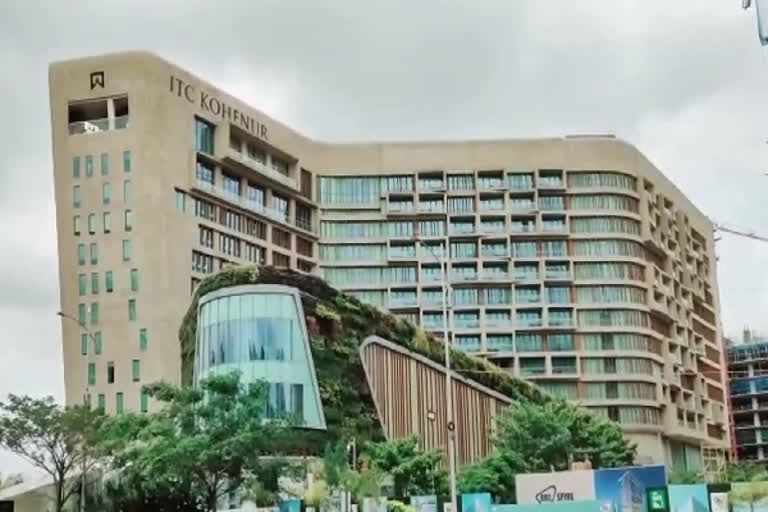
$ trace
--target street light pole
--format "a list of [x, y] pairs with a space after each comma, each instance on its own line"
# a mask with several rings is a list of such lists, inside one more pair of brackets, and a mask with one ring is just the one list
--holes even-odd
[[[445, 245], [441, 251], [439, 260], [441, 267], [442, 305], [443, 319], [443, 333], [445, 380], [446, 414], [446, 422], [450, 476], [451, 511], [455, 512], [457, 501], [456, 476], [456, 440], [452, 382], [450, 366], [449, 323], [450, 298], [451, 290], [449, 275], [450, 269], [450, 254], [449, 241], [447, 237]], [[421, 240], [416, 239], [417, 251], [422, 247], [427, 247], [420, 244]], [[433, 257], [436, 256], [429, 250]]]
[[[85, 512], [86, 486], [86, 458], [85, 451], [82, 457], [81, 476], [81, 487], [80, 508], [80, 512]], [[77, 324], [94, 344], [94, 351], [95, 347], [96, 339], [84, 324], [72, 316], [59, 311], [55, 314], [63, 319], [71, 321]], [[86, 380], [85, 391], [83, 399], [83, 408], [87, 407], [90, 408], [90, 385], [88, 380], [88, 376], [86, 373]], [[90, 355], [92, 351], [88, 350], [89, 364], [90, 362]], [[87, 450], [85, 444], [82, 450]]]

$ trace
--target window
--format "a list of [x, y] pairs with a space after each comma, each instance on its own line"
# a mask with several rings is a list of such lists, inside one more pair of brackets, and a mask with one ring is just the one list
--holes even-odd
[[303, 229], [307, 231], [313, 231], [312, 222], [312, 213], [310, 208], [304, 205], [297, 203], [295, 215], [296, 215], [295, 222], [296, 226]]
[[103, 347], [102, 334], [100, 331], [98, 331], [94, 333], [94, 350], [96, 355], [101, 355]]
[[132, 362], [132, 381], [135, 382], [139, 382], [140, 378], [140, 360], [135, 360], [135, 358]]
[[487, 348], [488, 352], [507, 351], [513, 351], [513, 337], [510, 335], [488, 335], [486, 340]]
[[270, 164], [271, 168], [280, 173], [286, 176], [290, 176], [289, 164], [285, 161], [278, 158], [272, 155], [270, 159]]
[[231, 229], [235, 231], [240, 231], [240, 215], [230, 210], [222, 208], [220, 211], [220, 223]]
[[131, 290], [134, 291], [138, 291], [139, 287], [139, 273], [138, 269], [132, 269], [130, 270], [130, 274]]
[[80, 303], [79, 305], [78, 303], [78, 322], [81, 326], [85, 326], [86, 325], [87, 315], [87, 307], [84, 303]]
[[568, 187], [579, 188], [590, 188], [605, 187], [618, 188], [628, 190], [636, 190], [636, 178], [627, 175], [614, 172], [568, 172]]
[[259, 148], [254, 144], [249, 142], [246, 146], [247, 155], [250, 159], [262, 164], [266, 164], [266, 152], [265, 152]]
[[224, 193], [231, 197], [235, 198], [239, 198], [241, 194], [241, 183], [238, 177], [231, 176], [227, 174], [222, 172], [221, 176], [222, 180], [222, 188]]
[[127, 232], [132, 230], [133, 224], [133, 215], [131, 210], [125, 210], [124, 216], [124, 220], [125, 230]]
[[547, 287], [547, 298], [548, 302], [553, 304], [560, 303], [571, 303], [570, 292], [570, 287]]
[[96, 372], [95, 363], [89, 363], [88, 366], [88, 382], [89, 386], [94, 386], [96, 383]]
[[382, 189], [380, 177], [368, 177], [364, 178], [352, 177], [319, 177], [319, 197], [321, 203], [330, 204], [366, 204], [379, 203]]
[[200, 119], [196, 119], [195, 122], [196, 148], [197, 151], [209, 154], [214, 154], [214, 134], [215, 126]]
[[192, 270], [196, 272], [205, 273], [213, 273], [213, 258], [212, 256], [195, 251], [193, 251], [192, 256]]
[[213, 240], [214, 236], [214, 232], [212, 229], [205, 227], [201, 225], [199, 228], [199, 242], [201, 246], [210, 248], [214, 248], [214, 242]]
[[450, 197], [448, 200], [448, 210], [450, 213], [465, 212], [474, 212], [474, 197]]
[[96, 218], [95, 214], [89, 214], [88, 219], [88, 228], [89, 234], [95, 234], [96, 230]]
[[73, 156], [73, 178], [77, 180], [80, 176], [80, 168], [81, 160], [79, 156], [75, 156], [74, 158]]
[[81, 335], [81, 355], [85, 356], [86, 355], [88, 354], [88, 335], [84, 333], [84, 334]]
[[539, 187], [563, 187], [562, 170], [540, 170], [539, 175]]
[[[241, 241], [236, 237], [220, 233], [218, 239], [219, 237], [219, 250], [225, 254], [231, 255], [236, 257], [240, 257], [241, 253]], [[288, 240], [290, 240], [290, 235], [286, 234], [288, 236]]]
[[85, 296], [87, 292], [87, 278], [86, 274], [79, 274], [78, 277], [78, 292], [79, 296]]
[[621, 233], [639, 235], [641, 231], [640, 223], [636, 220], [618, 217], [602, 217], [575, 217], [571, 219], [571, 233]]
[[80, 185], [75, 185], [73, 188], [73, 207], [78, 209], [81, 205], [82, 197], [82, 193]]
[[99, 411], [104, 412], [106, 408], [105, 398], [105, 394], [101, 393], [98, 394], [97, 402], [97, 406]]
[[115, 379], [115, 372], [114, 363], [112, 362], [108, 362], [107, 365], [107, 383], [112, 384], [110, 383], [114, 383]]
[[85, 244], [78, 244], [77, 249], [77, 255], [78, 265], [85, 265], [86, 261], [86, 251]]
[[541, 297], [540, 290], [538, 286], [517, 286], [515, 289], [515, 302], [519, 304], [530, 303], [537, 303], [541, 301]]
[[290, 256], [281, 253], [273, 252], [273, 266], [287, 268], [290, 266]]
[[142, 389], [140, 393], [140, 410], [143, 414], [148, 412], [148, 394], [146, 390]]
[[98, 272], [92, 272], [91, 275], [91, 293], [94, 294], [98, 294], [99, 292], [99, 276]]
[[131, 154], [130, 150], [126, 150], [124, 151], [123, 152], [123, 171], [127, 173], [132, 171], [130, 170], [132, 169], [131, 162]]
[[124, 410], [124, 396], [122, 392], [117, 392], [116, 395], [116, 414], [119, 415], [123, 414]]
[[141, 351], [146, 351], [148, 346], [148, 338], [147, 329], [142, 327], [139, 331], [139, 347]]
[[111, 200], [111, 184], [107, 182], [102, 185], [102, 192], [103, 204], [107, 205], [110, 204]]
[[574, 345], [573, 338], [572, 334], [548, 334], [548, 349], [551, 351], [570, 351], [574, 350]]
[[92, 303], [90, 313], [91, 325], [95, 325], [98, 324], [99, 320], [99, 304], [97, 303]]
[[123, 185], [123, 198], [125, 203], [129, 203], [132, 199], [132, 185], [130, 180], [124, 180]]
[[122, 243], [122, 257], [123, 261], [127, 261], [126, 262], [131, 260], [131, 241], [129, 240], [123, 240]]
[[273, 193], [272, 197], [272, 201], [271, 205], [274, 213], [278, 218], [287, 222], [289, 219], [289, 208], [287, 199]]
[[448, 175], [448, 185], [450, 190], [468, 190], [474, 188], [474, 182], [472, 174], [460, 174], [458, 175]]
[[206, 201], [195, 198], [193, 198], [195, 207], [195, 216], [214, 221], [216, 220], [216, 206]]
[[539, 196], [539, 210], [561, 210], [565, 209], [565, 203], [564, 196]]
[[475, 336], [460, 335], [455, 338], [456, 346], [461, 350], [467, 352], [475, 352], [481, 349], [480, 341], [480, 337], [475, 335]]
[[128, 304], [128, 317], [129, 321], [135, 321], [137, 316], [136, 307], [136, 300], [134, 299], [129, 299]]
[[93, 175], [93, 159], [92, 155], [86, 155], [85, 162], [85, 171], [86, 177], [92, 177]]
[[185, 212], [185, 202], [186, 194], [182, 191], [177, 190], [175, 191], [176, 203], [176, 210], [180, 212]]
[[105, 176], [109, 174], [109, 155], [106, 153], [101, 153], [100, 157], [101, 169], [101, 176]]
[[521, 358], [519, 361], [520, 371], [521, 376], [540, 375], [546, 372], [545, 362], [545, 358]]
[[93, 264], [97, 264], [98, 262], [98, 248], [96, 243], [91, 243], [90, 246], [90, 263]]
[[291, 234], [288, 232], [272, 227], [272, 242], [280, 247], [291, 250]]
[[80, 217], [81, 216], [78, 215], [74, 216], [73, 228], [73, 231], [75, 236], [79, 236], [81, 232], [81, 226]]
[[533, 188], [533, 173], [517, 173], [513, 174], [508, 174], [508, 184], [511, 189], [523, 190], [527, 190]]

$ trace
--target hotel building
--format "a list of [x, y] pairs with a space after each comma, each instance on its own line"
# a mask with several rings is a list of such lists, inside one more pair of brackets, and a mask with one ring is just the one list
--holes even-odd
[[700, 466], [703, 448], [728, 448], [726, 399], [712, 223], [633, 146], [612, 136], [574, 136], [535, 139], [335, 144], [310, 139], [159, 57], [141, 51], [52, 63], [49, 70], [66, 394], [67, 403], [81, 402], [84, 395], [111, 413], [151, 408], [140, 386], [159, 379], [180, 381], [179, 324], [198, 280], [228, 264], [249, 262], [286, 267], [323, 276], [331, 285], [421, 325], [438, 336], [442, 335], [443, 264], [448, 265], [450, 343], [619, 423], [639, 447], [640, 461], [671, 461], [693, 468]]

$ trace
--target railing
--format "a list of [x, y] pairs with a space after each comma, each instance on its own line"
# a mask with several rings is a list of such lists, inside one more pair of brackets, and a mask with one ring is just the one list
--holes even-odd
[[527, 319], [517, 318], [517, 322], [516, 320], [517, 325], [525, 327], [538, 327], [542, 326], [542, 321], [539, 317], [539, 319]]
[[129, 117], [130, 116], [127, 115], [123, 116], [115, 117], [114, 122], [115, 129], [125, 129], [129, 127]]
[[541, 296], [534, 297], [524, 296], [516, 296], [514, 301], [518, 304], [531, 304], [538, 303], [542, 302], [541, 297]]
[[459, 328], [475, 328], [479, 327], [479, 319], [454, 319], [454, 327]]
[[562, 188], [565, 186], [563, 179], [555, 179], [539, 178], [539, 183], [538, 181], [539, 188]]
[[576, 366], [552, 366], [552, 374], [555, 375], [572, 374], [576, 374], [577, 370]]
[[511, 227], [510, 231], [513, 233], [531, 233], [535, 231], [535, 226], [531, 225], [514, 225], [514, 223]]
[[573, 320], [572, 318], [566, 319], [554, 319], [550, 318], [549, 321], [549, 325], [552, 326], [560, 327], [573, 326]]
[[415, 306], [418, 304], [415, 297], [413, 298], [398, 298], [400, 299], [392, 298], [389, 299], [388, 303], [390, 307], [400, 307]]
[[505, 230], [504, 226], [496, 227], [498, 226], [487, 226], [481, 225], [479, 230], [481, 233], [490, 234], [504, 233], [506, 231]]
[[104, 118], [102, 119], [97, 119], [86, 121], [73, 122], [69, 124], [69, 134], [74, 135], [109, 131], [109, 127], [110, 123], [108, 118]]
[[482, 257], [489, 258], [504, 257], [508, 257], [508, 253], [505, 251], [506, 252], [494, 251], [489, 251], [485, 250], [487, 251], [481, 251]]
[[419, 212], [434, 213], [445, 213], [445, 205], [427, 205], [419, 204], [418, 210]]
[[538, 280], [539, 278], [539, 274], [537, 273], [521, 272], [516, 272], [515, 275], [515, 279], [518, 280]]
[[485, 319], [485, 326], [490, 327], [507, 327], [512, 326], [512, 320], [510, 319], [503, 320], [499, 319], [496, 320], [492, 319]]
[[205, 191], [216, 195], [245, 209], [261, 214], [285, 224], [291, 225], [310, 232], [316, 232], [316, 228], [309, 223], [304, 219], [296, 219], [292, 224], [286, 212], [270, 207], [249, 199], [244, 198], [231, 191], [220, 188], [207, 181], [197, 179], [197, 187]]
[[565, 232], [566, 228], [565, 224], [560, 225], [560, 224], [556, 225], [548, 224], [543, 224], [542, 227], [542, 231], [544, 232], [555, 233]]
[[520, 376], [545, 375], [546, 371], [545, 367], [520, 367]]
[[451, 278], [452, 280], [463, 281], [473, 281], [478, 279], [478, 274], [476, 273], [471, 274], [459, 273], [455, 272], [451, 274]]
[[508, 272], [482, 272], [482, 278], [488, 280], [509, 280], [510, 276]]
[[545, 271], [545, 278], [548, 279], [566, 279], [570, 278], [570, 272], [568, 271]]
[[513, 351], [513, 343], [488, 343], [488, 351], [494, 352], [499, 351], [497, 352]]

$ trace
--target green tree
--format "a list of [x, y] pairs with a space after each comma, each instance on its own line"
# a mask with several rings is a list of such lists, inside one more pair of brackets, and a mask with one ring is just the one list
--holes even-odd
[[685, 470], [672, 470], [668, 476], [668, 484], [697, 484], [705, 481], [704, 475], [701, 472]]
[[554, 399], [541, 404], [524, 400], [509, 408], [500, 418], [493, 442], [494, 452], [484, 460], [474, 466], [463, 468], [459, 481], [462, 492], [487, 490], [493, 494], [497, 500], [513, 504], [515, 497], [514, 474], [569, 469], [572, 461], [590, 460], [594, 468], [632, 465], [637, 447], [625, 440], [618, 426], [610, 421], [597, 418], [585, 410], [574, 407], [561, 399]]
[[153, 384], [145, 388], [149, 395], [165, 404], [158, 412], [147, 415], [126, 415], [118, 420], [111, 430], [114, 467], [126, 473], [129, 480], [140, 475], [147, 487], [187, 492], [208, 511], [216, 511], [219, 499], [241, 487], [251, 474], [257, 474], [260, 462], [259, 456], [266, 452], [275, 423], [265, 422], [265, 386], [241, 387], [239, 373], [212, 376], [201, 382], [199, 389], [179, 388], [166, 383]]
[[768, 483], [764, 481], [748, 481], [733, 486], [730, 493], [730, 499], [734, 504], [749, 505], [751, 511], [754, 511], [754, 504], [767, 498], [768, 498]]
[[726, 468], [726, 481], [731, 483], [740, 482], [768, 481], [768, 471], [764, 466], [751, 462], [737, 462], [733, 463], [729, 463]]
[[10, 394], [7, 402], [0, 403], [0, 446], [18, 455], [52, 477], [54, 493], [53, 499], [55, 512], [61, 512], [72, 496], [80, 489], [81, 481], [93, 468], [99, 459], [97, 447], [98, 434], [104, 419], [102, 414], [87, 407], [79, 406], [64, 408], [56, 404], [52, 397], [38, 399]]
[[442, 467], [442, 454], [436, 451], [426, 452], [420, 449], [417, 437], [368, 444], [366, 448], [372, 467], [391, 476], [394, 496], [400, 498], [413, 495], [430, 494], [446, 495], [447, 485], [447, 473]]

